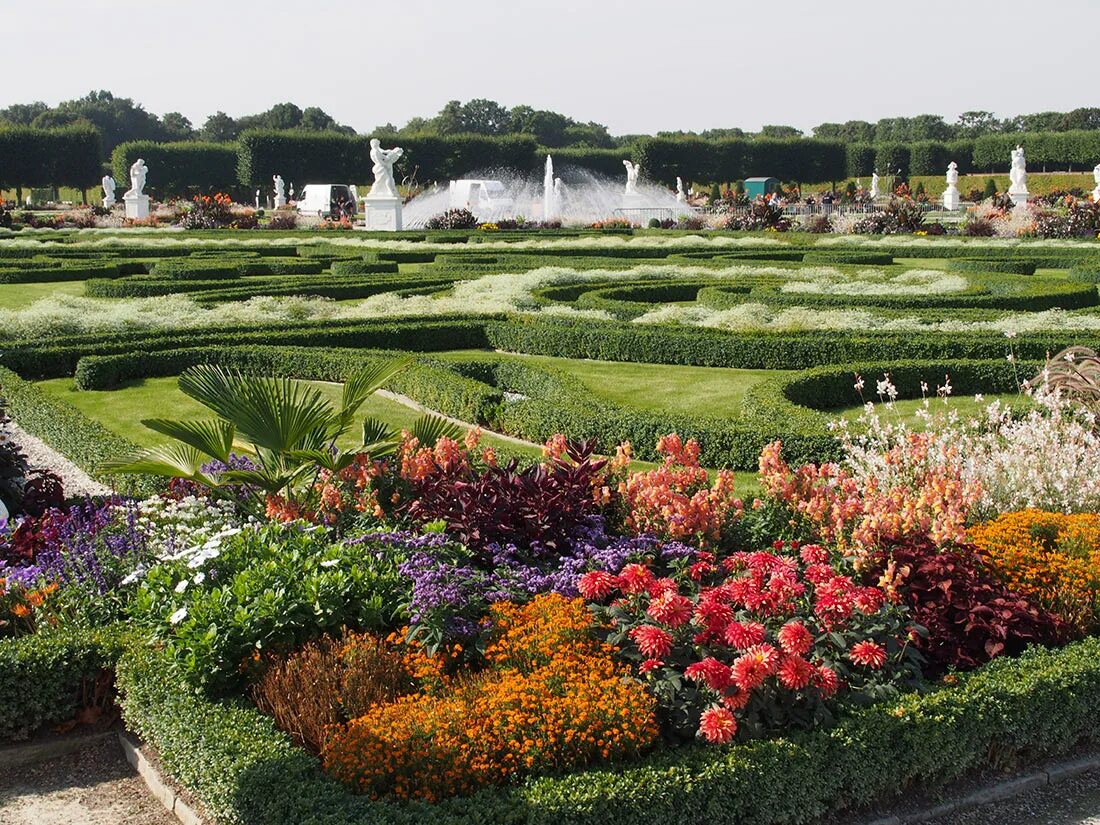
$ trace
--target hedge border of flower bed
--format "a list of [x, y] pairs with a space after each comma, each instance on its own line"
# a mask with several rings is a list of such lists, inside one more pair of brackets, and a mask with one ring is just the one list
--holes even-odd
[[809, 264], [840, 264], [863, 265], [892, 265], [895, 257], [889, 253], [881, 252], [847, 251], [825, 251], [808, 251], [803, 258], [803, 262]]
[[1035, 262], [1023, 260], [997, 260], [981, 258], [976, 259], [964, 258], [951, 258], [946, 261], [946, 271], [977, 272], [986, 272], [1023, 275], [1033, 276], [1037, 268]]
[[70, 720], [78, 706], [83, 682], [97, 677], [101, 671], [113, 668], [122, 652], [125, 644], [120, 627], [107, 627], [95, 629], [74, 628], [60, 629], [45, 629], [23, 637], [0, 640], [0, 742], [17, 741], [25, 738], [44, 725]]
[[125, 494], [139, 496], [149, 495], [165, 487], [162, 481], [151, 477], [130, 475], [100, 476], [97, 470], [106, 459], [134, 450], [136, 445], [112, 432], [97, 422], [90, 419], [74, 407], [45, 393], [41, 389], [9, 369], [0, 366], [0, 394], [6, 401], [11, 416], [22, 429], [40, 438], [94, 478]]
[[656, 752], [640, 763], [528, 780], [516, 786], [490, 789], [438, 805], [373, 802], [351, 794], [320, 772], [319, 764], [244, 700], [214, 702], [175, 680], [164, 654], [148, 647], [128, 649], [120, 661], [118, 673], [125, 722], [155, 748], [164, 767], [222, 821], [249, 825], [311, 822], [320, 825], [396, 824], [467, 825], [486, 822], [537, 825], [643, 825], [662, 820], [770, 825], [809, 822], [830, 812], [875, 803], [915, 786], [933, 789], [990, 764], [992, 756], [1025, 761], [1066, 752], [1079, 742], [1100, 738], [1100, 719], [1093, 710], [1100, 701], [1100, 639], [1090, 638], [1055, 651], [1032, 649], [1017, 659], [1003, 658], [957, 680], [957, 685], [852, 712], [830, 729], [726, 747], [690, 747]]

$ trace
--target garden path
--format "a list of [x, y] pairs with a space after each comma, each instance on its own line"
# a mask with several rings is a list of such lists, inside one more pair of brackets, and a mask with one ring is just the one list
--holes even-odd
[[1045, 785], [1003, 802], [987, 804], [965, 812], [955, 812], [945, 817], [927, 821], [924, 825], [1100, 825], [1100, 771], [1092, 771], [1051, 785]]
[[0, 771], [0, 821], [6, 825], [178, 825], [176, 818], [162, 807], [127, 761], [114, 736], [76, 752], [36, 764]]
[[62, 479], [66, 496], [71, 497], [81, 497], [87, 495], [105, 495], [111, 492], [110, 488], [94, 480], [83, 470], [63, 455], [37, 437], [25, 431], [13, 422], [9, 427], [9, 433], [12, 441], [19, 446], [27, 457], [29, 466], [33, 468], [44, 468], [53, 471]]

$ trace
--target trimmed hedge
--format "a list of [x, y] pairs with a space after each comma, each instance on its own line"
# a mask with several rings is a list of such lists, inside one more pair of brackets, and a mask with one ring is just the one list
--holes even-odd
[[983, 272], [988, 272], [1027, 275], [1033, 275], [1037, 268], [1034, 262], [1019, 260], [998, 260], [982, 259], [955, 258], [947, 260], [946, 267], [948, 271]]
[[803, 257], [803, 261], [808, 264], [842, 264], [865, 265], [890, 265], [894, 263], [894, 258], [891, 254], [876, 252], [850, 251], [808, 251]]
[[110, 261], [98, 262], [89, 262], [65, 260], [57, 261], [37, 261], [27, 262], [28, 265], [14, 264], [12, 268], [0, 267], [0, 284], [39, 283], [87, 280], [93, 278], [115, 278], [121, 276], [120, 263]]
[[375, 802], [352, 794], [322, 773], [318, 762], [244, 700], [212, 702], [181, 683], [163, 652], [135, 646], [123, 654], [118, 672], [125, 722], [155, 748], [163, 765], [220, 821], [249, 825], [314, 824], [473, 825], [477, 823], [525, 823], [529, 825], [644, 825], [665, 820], [763, 825], [788, 825], [888, 799], [912, 787], [936, 788], [978, 769], [1065, 753], [1078, 743], [1100, 738], [1100, 639], [1090, 638], [1055, 652], [1034, 647], [1017, 659], [1000, 658], [970, 674], [960, 675], [956, 685], [849, 712], [832, 728], [725, 747], [694, 746], [656, 752], [638, 763], [526, 780], [516, 786], [493, 788], [440, 804]]
[[241, 274], [239, 264], [215, 259], [208, 260], [202, 259], [197, 261], [196, 256], [190, 256], [186, 258], [173, 258], [160, 261], [153, 266], [149, 273], [152, 278], [175, 280], [210, 280], [222, 278], [238, 278]]
[[84, 189], [96, 185], [101, 178], [101, 142], [98, 130], [90, 126], [74, 125], [55, 129], [39, 129], [20, 126], [0, 129], [0, 188], [71, 186]]
[[0, 640], [0, 742], [25, 739], [42, 726], [71, 720], [78, 707], [85, 687], [105, 670], [112, 670], [122, 652], [123, 644], [120, 628], [83, 629], [69, 628], [55, 630], [47, 627], [34, 634], [18, 638]]
[[9, 412], [18, 425], [31, 434], [36, 436], [63, 454], [93, 477], [125, 494], [142, 496], [151, 494], [164, 488], [164, 482], [149, 477], [125, 475], [99, 476], [98, 469], [105, 460], [135, 449], [135, 445], [88, 418], [77, 409], [48, 395], [36, 386], [5, 367], [0, 367], [0, 393], [6, 400]]
[[375, 260], [351, 259], [353, 260], [334, 260], [329, 268], [333, 275], [356, 275], [382, 273], [398, 273], [398, 263], [390, 261], [383, 262]]
[[219, 192], [237, 188], [237, 148], [235, 144], [208, 143], [195, 141], [175, 142], [133, 141], [119, 144], [114, 148], [111, 159], [114, 179], [126, 188], [130, 166], [139, 158], [143, 158], [149, 168], [148, 190], [162, 200], [171, 196], [188, 197], [197, 194]]

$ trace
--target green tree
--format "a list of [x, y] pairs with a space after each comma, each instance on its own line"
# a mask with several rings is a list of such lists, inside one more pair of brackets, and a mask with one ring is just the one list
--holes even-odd
[[195, 137], [195, 131], [192, 124], [188, 118], [178, 112], [171, 112], [161, 116], [161, 122], [163, 129], [165, 138], [169, 141], [181, 141], [190, 140]]
[[39, 101], [27, 104], [15, 104], [0, 110], [0, 122], [11, 125], [30, 126], [37, 116], [47, 111], [49, 107], [43, 102]]
[[236, 120], [221, 111], [219, 111], [207, 118], [200, 132], [202, 140], [212, 142], [230, 142], [235, 140], [239, 134], [240, 128]]
[[991, 112], [983, 110], [972, 110], [960, 114], [957, 120], [956, 127], [957, 136], [961, 138], [975, 138], [983, 135], [1002, 131], [1004, 124]]
[[764, 125], [758, 135], [762, 137], [783, 139], [788, 138], [797, 138], [802, 136], [802, 131], [792, 126], [786, 125]]

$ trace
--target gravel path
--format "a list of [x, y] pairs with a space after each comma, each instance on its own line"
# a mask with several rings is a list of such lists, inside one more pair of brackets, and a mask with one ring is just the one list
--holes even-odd
[[985, 805], [970, 811], [954, 813], [946, 817], [927, 821], [926, 825], [1100, 825], [1100, 771], [1093, 771], [1076, 777], [1041, 787], [1006, 801]]
[[112, 738], [77, 752], [37, 764], [0, 772], [0, 822], [4, 825], [178, 825], [178, 821], [154, 798], [126, 760], [117, 741]]
[[26, 432], [15, 423], [10, 423], [7, 428], [12, 441], [17, 444], [27, 457], [29, 466], [34, 469], [39, 467], [51, 470], [61, 477], [63, 484], [66, 497], [81, 497], [87, 495], [104, 495], [111, 492], [110, 488], [94, 480], [83, 470], [57, 451], [38, 438]]

